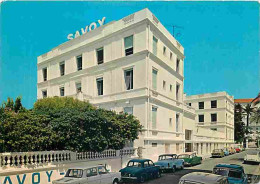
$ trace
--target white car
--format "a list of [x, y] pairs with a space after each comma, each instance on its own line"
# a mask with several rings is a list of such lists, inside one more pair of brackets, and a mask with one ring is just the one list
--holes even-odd
[[260, 163], [260, 151], [255, 152], [247, 153], [245, 157], [244, 158], [244, 163], [248, 163], [251, 162], [252, 164], [252, 162], [256, 163]]
[[179, 184], [228, 184], [228, 180], [227, 177], [219, 175], [209, 173], [199, 172], [193, 172], [188, 174], [187, 174], [181, 177], [179, 181]]
[[121, 179], [121, 173], [119, 172], [109, 172], [106, 168], [106, 167], [102, 165], [97, 165], [99, 166], [76, 168], [70, 168], [66, 173], [64, 178], [59, 179], [52, 182], [52, 184], [118, 184]]

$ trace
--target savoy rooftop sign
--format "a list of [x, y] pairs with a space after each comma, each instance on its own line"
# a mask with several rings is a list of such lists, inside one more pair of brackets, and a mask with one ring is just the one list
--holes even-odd
[[75, 34], [68, 34], [67, 38], [70, 40], [71, 40], [77, 37], [93, 30], [97, 28], [99, 24], [99, 26], [105, 25], [104, 24], [106, 17], [103, 17], [100, 21], [99, 19], [97, 23], [95, 22], [93, 22], [89, 25], [84, 28], [86, 29], [82, 28], [81, 29], [80, 31], [76, 31]]

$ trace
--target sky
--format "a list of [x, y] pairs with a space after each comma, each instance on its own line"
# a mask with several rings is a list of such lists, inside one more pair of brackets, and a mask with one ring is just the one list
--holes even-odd
[[184, 91], [189, 95], [222, 91], [226, 91], [235, 98], [253, 98], [260, 92], [259, 61], [259, 4], [255, 2], [219, 2], [215, 1], [207, 2], [173, 2], [169, 1], [161, 2], [89, 2], [80, 1], [76, 2], [30, 2], [6, 1], [1, 3], [0, 12], [0, 104], [9, 97], [15, 98], [21, 95], [23, 104], [26, 108], [31, 108], [37, 99], [37, 56], [41, 55], [49, 51], [53, 48], [67, 41], [67, 35], [76, 31], [105, 16], [106, 18], [106, 23], [123, 18], [128, 15], [145, 8], [149, 8], [150, 10], [168, 30], [172, 33], [172, 25], [182, 27], [175, 29], [176, 38], [183, 46], [185, 50], [184, 73]]

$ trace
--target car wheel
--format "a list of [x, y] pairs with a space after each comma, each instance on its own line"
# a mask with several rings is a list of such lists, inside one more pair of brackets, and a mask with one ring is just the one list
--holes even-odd
[[176, 170], [176, 166], [173, 166], [172, 171], [173, 174]]
[[116, 178], [113, 182], [113, 184], [119, 184], [118, 178], [117, 180]]
[[180, 169], [183, 170], [184, 168], [184, 163], [182, 164]]
[[156, 175], [156, 178], [160, 178], [161, 176], [161, 172], [159, 170]]
[[140, 183], [144, 183], [145, 181], [145, 175], [141, 175], [140, 179]]

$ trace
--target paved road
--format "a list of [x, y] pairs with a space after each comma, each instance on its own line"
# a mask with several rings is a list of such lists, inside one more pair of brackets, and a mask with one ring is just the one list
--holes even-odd
[[179, 178], [188, 173], [197, 171], [206, 172], [210, 172], [212, 171], [214, 166], [219, 163], [229, 163], [242, 165], [245, 169], [246, 174], [259, 175], [260, 177], [260, 166], [258, 165], [253, 165], [243, 164], [243, 159], [246, 153], [247, 152], [251, 152], [255, 150], [250, 150], [232, 155], [222, 158], [210, 158], [203, 160], [202, 164], [196, 166], [190, 167], [186, 167], [184, 170], [178, 171], [174, 173], [169, 173], [163, 174], [161, 178], [153, 180], [146, 182], [148, 184], [178, 184]]

